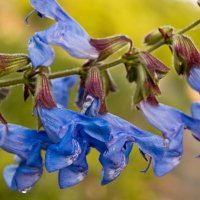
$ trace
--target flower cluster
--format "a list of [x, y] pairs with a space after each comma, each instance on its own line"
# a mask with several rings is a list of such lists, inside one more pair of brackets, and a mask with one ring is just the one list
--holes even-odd
[[[3, 175], [5, 180], [10, 189], [25, 193], [32, 189], [42, 176], [44, 166], [49, 173], [58, 171], [58, 181], [60, 188], [67, 188], [77, 184], [85, 178], [88, 172], [87, 157], [92, 147], [99, 152], [99, 160], [102, 166], [102, 185], [108, 184], [117, 178], [128, 163], [130, 154], [134, 144], [139, 148], [142, 157], [148, 162], [147, 168], [141, 172], [146, 173], [152, 163], [153, 170], [156, 176], [163, 176], [175, 168], [180, 162], [183, 152], [183, 134], [185, 129], [189, 130], [195, 139], [200, 140], [200, 103], [192, 103], [192, 115], [190, 116], [176, 109], [158, 102], [157, 97], [161, 92], [158, 83], [168, 72], [169, 68], [147, 51], [141, 51], [132, 48], [132, 40], [123, 34], [100, 39], [91, 38], [87, 33], [76, 21], [63, 10], [56, 0], [29, 0], [38, 16], [52, 19], [56, 22], [46, 30], [35, 33], [28, 43], [28, 56], [23, 54], [8, 55], [0, 54], [0, 77], [16, 71], [25, 71], [23, 82], [25, 86], [25, 101], [28, 97], [30, 92], [34, 97], [34, 114], [38, 121], [38, 131], [17, 125], [7, 123], [0, 113], [0, 148], [15, 155], [15, 165], [6, 166]], [[127, 44], [131, 47], [122, 57], [127, 73], [127, 81], [136, 83], [136, 91], [134, 97], [134, 102], [143, 113], [147, 120], [162, 133], [162, 137], [139, 128], [127, 121], [108, 112], [106, 97], [110, 91], [115, 91], [116, 87], [108, 71], [99, 69], [99, 62], [104, 60]], [[173, 27], [163, 27], [154, 33], [147, 36], [145, 40], [145, 44], [152, 45], [163, 39], [171, 48], [174, 58], [174, 66], [178, 74], [186, 75], [187, 81], [195, 90], [200, 91], [199, 83], [200, 79], [199, 69], [200, 63], [200, 54], [188, 36], [173, 33]], [[67, 108], [70, 90], [78, 82], [78, 76], [71, 76], [57, 79], [50, 81], [47, 67], [51, 65], [55, 57], [54, 50], [50, 45], [60, 46], [73, 57], [89, 60], [81, 68], [79, 88], [76, 101], [80, 113]], [[45, 151], [44, 157], [41, 156], [41, 150]], [[33, 12], [26, 18], [26, 22]], [[0, 93], [3, 99], [3, 90]]]

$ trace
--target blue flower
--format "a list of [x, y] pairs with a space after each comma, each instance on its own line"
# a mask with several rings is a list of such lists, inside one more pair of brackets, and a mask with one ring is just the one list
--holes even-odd
[[26, 193], [29, 192], [38, 181], [40, 178], [42, 174], [43, 170], [42, 158], [40, 154], [41, 148], [41, 147], [42, 146], [38, 145], [34, 147], [34, 150], [28, 159], [24, 160], [25, 159], [21, 159], [18, 165], [10, 165], [5, 168], [3, 173], [6, 183], [10, 188], [12, 191], [17, 190], [22, 193]]
[[[109, 124], [110, 130], [110, 138], [112, 139], [102, 142], [95, 140], [90, 140], [90, 145], [95, 148], [100, 152], [100, 157], [99, 159], [103, 167], [102, 172], [103, 177], [102, 182], [103, 185], [108, 183], [112, 181], [118, 177], [123, 169], [127, 166], [129, 158], [129, 154], [131, 153], [132, 147], [134, 143], [138, 146], [140, 150], [144, 157], [146, 155], [150, 156], [150, 161], [153, 160], [154, 173], [158, 176], [163, 176], [174, 168], [179, 164], [182, 153], [182, 148], [181, 129], [177, 135], [177, 140], [170, 142], [166, 148], [165, 145], [166, 140], [156, 135], [150, 133], [146, 131], [140, 129], [134, 126], [130, 123], [114, 115], [108, 113], [103, 115], [98, 115], [93, 118], [104, 119]], [[89, 102], [84, 103], [84, 112], [89, 114], [93, 112], [97, 107], [95, 106], [98, 99], [93, 98], [93, 102], [90, 95], [90, 105]]]
[[54, 99], [57, 104], [62, 106], [66, 108], [68, 104], [68, 98], [70, 90], [75, 84], [77, 80], [77, 76], [68, 76], [70, 77], [58, 78], [51, 81], [52, 85], [52, 91]]
[[[77, 131], [77, 130], [82, 133], [81, 134], [87, 135], [93, 138], [97, 138], [101, 141], [103, 141], [108, 140], [110, 136], [109, 133], [109, 128], [108, 124], [105, 120], [101, 119], [93, 118], [64, 108], [53, 108], [49, 109], [42, 107], [37, 107], [37, 111], [42, 123], [45, 130], [50, 140], [54, 143], [60, 142], [65, 135], [69, 131]], [[73, 127], [73, 129], [70, 128]]]
[[28, 53], [32, 63], [33, 67], [44, 66], [50, 66], [52, 63], [55, 57], [54, 51], [49, 45], [44, 42], [42, 38], [41, 38], [37, 35], [36, 35], [30, 39], [28, 45]]
[[47, 109], [43, 107], [37, 107], [38, 114], [50, 140], [52, 141], [52, 144], [47, 147], [45, 159], [45, 163], [46, 169], [50, 172], [59, 171], [59, 184], [61, 188], [69, 187], [78, 183], [87, 175], [88, 165], [86, 160], [86, 156], [89, 152], [90, 146], [90, 141], [99, 141], [103, 143], [110, 140], [110, 130], [106, 121], [102, 119], [98, 119], [86, 116], [72, 111], [64, 108], [57, 108]]
[[[48, 142], [48, 140], [44, 131], [39, 131], [31, 129], [17, 125], [13, 124], [8, 124], [8, 130], [5, 129], [5, 125], [0, 124], [0, 133], [1, 145], [0, 147], [4, 150], [10, 153], [15, 154], [19, 156], [23, 159], [28, 159], [34, 150], [35, 146], [39, 145], [40, 143], [41, 147], [41, 148], [46, 146]], [[44, 145], [43, 143], [44, 140]]]
[[[194, 137], [200, 139], [200, 120], [189, 116], [182, 112], [176, 109], [162, 104], [154, 105], [144, 101], [140, 101], [140, 107], [145, 116], [150, 123], [154, 126], [161, 131], [165, 138], [172, 140], [176, 135], [179, 131], [182, 126], [185, 128], [189, 129]], [[183, 128], [182, 133], [183, 135], [184, 130]]]
[[42, 15], [55, 20], [58, 21], [64, 21], [67, 19], [65, 18], [70, 18], [57, 2], [56, 0], [30, 0], [30, 3], [34, 9], [40, 13]]
[[41, 66], [47, 66], [51, 65], [54, 59], [54, 54], [51, 48], [48, 48], [48, 44], [53, 44], [53, 45], [62, 47], [65, 50], [72, 56], [77, 58], [95, 60], [102, 60], [106, 58], [113, 53], [121, 48], [128, 43], [130, 43], [130, 50], [132, 46], [132, 41], [124, 35], [120, 35], [101, 39], [95, 39], [91, 38], [85, 30], [71, 17], [67, 14], [55, 0], [30, 0], [32, 7], [42, 16], [48, 17], [57, 21], [56, 23], [51, 26], [46, 30], [36, 33], [30, 40], [28, 46], [29, 55], [32, 62], [34, 68]]
[[[182, 152], [180, 148], [181, 144], [182, 144], [182, 140], [177, 140], [177, 142], [173, 142], [169, 144], [168, 149], [164, 145], [165, 140], [158, 136], [148, 132], [140, 129], [134, 126], [128, 122], [114, 115], [108, 113], [104, 115], [99, 115], [99, 118], [105, 119], [109, 123], [113, 139], [108, 142], [107, 147], [104, 152], [102, 150], [100, 157], [100, 161], [103, 167], [102, 173], [103, 177], [102, 184], [106, 184], [112, 181], [120, 175], [121, 171], [125, 168], [127, 164], [129, 159], [129, 155], [131, 151], [133, 143], [137, 144], [142, 153], [151, 157], [153, 161], [153, 165], [154, 171], [157, 176], [162, 176], [174, 169], [180, 161], [181, 154]], [[180, 138], [180, 134], [176, 137]]]
[[12, 165], [5, 168], [4, 173], [4, 178], [8, 186], [13, 190], [17, 190], [21, 192], [28, 192], [36, 183], [42, 175], [43, 167], [42, 159], [41, 154], [41, 149], [44, 148], [44, 149], [49, 145], [49, 141], [45, 132], [43, 131], [38, 131], [30, 129], [20, 126], [12, 124], [8, 124], [7, 130], [4, 125], [0, 125], [1, 133], [1, 148], [6, 151], [10, 153], [15, 154], [20, 158], [18, 165]]
[[59, 171], [59, 182], [60, 188], [66, 188], [74, 185], [77, 184], [84, 179], [87, 174], [88, 168], [87, 159], [86, 161], [86, 156], [89, 152], [90, 147], [88, 143], [84, 138], [79, 135], [73, 136], [68, 132], [61, 141], [61, 142], [54, 144], [50, 145], [46, 152], [45, 161], [46, 168], [48, 172]]

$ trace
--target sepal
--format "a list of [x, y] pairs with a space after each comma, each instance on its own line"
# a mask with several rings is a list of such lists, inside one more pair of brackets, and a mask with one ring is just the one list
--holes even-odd
[[4, 76], [25, 68], [29, 66], [30, 66], [30, 61], [29, 57], [25, 54], [0, 54], [0, 77]]

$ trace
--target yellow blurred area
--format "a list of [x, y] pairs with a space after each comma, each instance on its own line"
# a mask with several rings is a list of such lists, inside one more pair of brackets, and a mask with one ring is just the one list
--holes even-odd
[[[184, 156], [180, 165], [172, 172], [164, 177], [155, 177], [151, 168], [145, 175], [138, 171], [144, 169], [147, 163], [142, 159], [136, 146], [131, 154], [129, 164], [116, 181], [106, 186], [100, 186], [100, 175], [101, 167], [98, 161], [98, 154], [93, 149], [89, 157], [89, 173], [86, 179], [78, 185], [68, 189], [60, 190], [58, 186], [56, 173], [49, 174], [45, 171], [41, 179], [30, 193], [25, 195], [10, 191], [5, 184], [2, 175], [3, 168], [7, 165], [13, 163], [13, 156], [6, 153], [0, 150], [0, 200], [78, 200], [194, 200], [199, 199], [200, 193], [199, 187], [200, 183], [200, 161], [194, 158], [200, 151], [200, 146], [198, 142], [193, 140], [190, 134], [186, 133], [184, 142], [185, 150]], [[116, 34], [125, 34], [133, 39], [135, 47], [143, 49], [147, 48], [142, 45], [144, 36], [149, 32], [163, 25], [172, 25], [177, 31], [196, 20], [200, 17], [200, 9], [193, 1], [181, 0], [124, 0], [120, 1], [114, 0], [58, 0], [64, 9], [84, 27], [91, 36], [96, 38], [109, 36]], [[5, 53], [27, 53], [27, 43], [30, 37], [37, 31], [44, 29], [54, 22], [50, 20], [42, 20], [35, 15], [30, 17], [28, 27], [24, 22], [26, 15], [32, 10], [28, 0], [0, 0], [0, 52]], [[172, 58], [169, 50], [166, 46], [152, 53], [172, 69], [168, 76], [161, 81], [161, 85], [162, 95], [159, 100], [164, 103], [178, 108], [186, 112], [190, 111], [190, 105], [193, 100], [197, 101], [200, 99], [198, 94], [190, 89], [183, 78], [178, 77], [172, 67]], [[111, 70], [118, 87], [118, 92], [109, 96], [108, 101], [109, 111], [135, 124], [140, 128], [157, 133], [159, 132], [152, 128], [144, 118], [141, 113], [132, 106], [132, 98], [135, 86], [129, 84], [125, 77], [126, 75], [122, 65]], [[1, 105], [1, 110], [10, 123], [15, 123], [34, 128], [36, 127], [36, 123], [32, 113], [32, 100], [30, 99], [24, 103], [22, 86], [12, 87], [11, 95]], [[52, 67], [52, 71], [57, 71], [64, 69], [80, 66], [84, 61], [75, 59], [71, 57], [63, 50], [57, 47], [56, 50], [56, 59]], [[188, 33], [193, 39], [197, 46], [200, 47], [200, 27], [198, 27]], [[77, 85], [73, 90], [71, 97], [70, 106], [71, 109], [76, 109], [74, 103], [77, 89]]]

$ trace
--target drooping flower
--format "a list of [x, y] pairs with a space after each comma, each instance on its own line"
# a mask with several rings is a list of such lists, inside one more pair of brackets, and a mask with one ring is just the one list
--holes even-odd
[[43, 171], [43, 167], [42, 158], [40, 154], [41, 148], [39, 145], [34, 147], [34, 151], [30, 154], [29, 158], [25, 160], [19, 158], [19, 163], [16, 165], [10, 165], [5, 168], [3, 173], [6, 183], [12, 191], [17, 190], [22, 193], [26, 193], [30, 191], [36, 183], [37, 183], [41, 176]]
[[91, 117], [72, 111], [62, 107], [60, 108], [56, 107], [56, 104], [51, 94], [50, 84], [45, 74], [41, 74], [38, 78], [36, 94], [35, 101], [35, 112], [40, 119], [43, 126], [51, 143], [46, 149], [45, 162], [46, 169], [50, 172], [59, 171], [59, 184], [61, 188], [69, 187], [78, 183], [87, 175], [88, 165], [87, 166], [86, 155], [88, 154], [90, 146], [89, 138], [94, 139], [105, 142], [109, 140], [110, 138], [108, 123], [102, 119], [95, 119]]
[[184, 129], [188, 129], [192, 132], [192, 135], [196, 138], [200, 139], [200, 120], [189, 116], [182, 112], [176, 109], [163, 104], [153, 105], [145, 101], [141, 101], [140, 103], [140, 107], [145, 116], [150, 123], [155, 127], [160, 130], [164, 137], [170, 140], [174, 140], [173, 139], [178, 133], [180, 129], [180, 127], [185, 127], [182, 130], [182, 134], [183, 136]]
[[199, 88], [200, 82], [200, 55], [198, 50], [190, 38], [184, 35], [182, 35], [176, 34], [173, 38], [173, 45], [172, 45], [174, 60], [174, 67], [179, 75], [185, 75], [187, 80], [187, 81], [192, 88], [197, 91], [200, 92], [200, 86]]
[[4, 178], [7, 184], [11, 190], [17, 190], [21, 192], [28, 192], [37, 182], [42, 175], [43, 167], [42, 159], [41, 154], [41, 149], [46, 147], [50, 143], [44, 131], [40, 131], [29, 129], [28, 128], [12, 124], [7, 124], [7, 128], [5, 130], [5, 125], [0, 124], [0, 128], [1, 148], [6, 151], [13, 154], [17, 155], [20, 159], [18, 165], [12, 165], [5, 168], [4, 173]]
[[31, 4], [36, 11], [40, 13], [40, 15], [48, 17], [57, 21], [57, 22], [46, 30], [37, 33], [30, 39], [28, 47], [29, 53], [30, 58], [34, 67], [43, 66], [50, 66], [54, 59], [54, 55], [53, 51], [49, 45], [50, 44], [61, 47], [74, 57], [84, 59], [97, 60], [102, 60], [106, 58], [124, 46], [128, 43], [130, 43], [130, 50], [132, 45], [132, 41], [124, 35], [119, 35], [111, 37], [100, 39], [95, 39], [91, 38], [85, 30], [71, 17], [67, 14], [55, 0], [49, 0], [51, 1], [43, 0], [30, 0]]
[[[102, 171], [102, 177], [103, 175], [102, 183], [103, 185], [108, 183], [112, 181], [118, 177], [123, 169], [127, 166], [131, 150], [134, 143], [138, 146], [143, 155], [149, 155], [153, 161], [153, 165], [154, 171], [157, 176], [163, 176], [174, 168], [179, 164], [181, 158], [182, 152], [182, 138], [180, 138], [181, 130], [177, 136], [177, 140], [170, 142], [167, 149], [164, 145], [165, 140], [158, 136], [142, 130], [134, 126], [130, 123], [116, 116], [109, 113], [105, 113], [107, 114], [95, 116], [94, 119], [98, 118], [106, 120], [109, 125], [110, 129], [110, 133], [111, 139], [103, 143], [97, 140], [90, 140], [91, 146], [97, 149], [100, 153], [100, 158], [99, 158], [103, 168]], [[91, 105], [87, 102], [85, 103], [89, 106], [85, 109], [85, 113], [90, 114], [96, 104], [97, 99], [93, 99], [93, 101], [90, 101]], [[92, 99], [92, 97], [89, 98]]]

